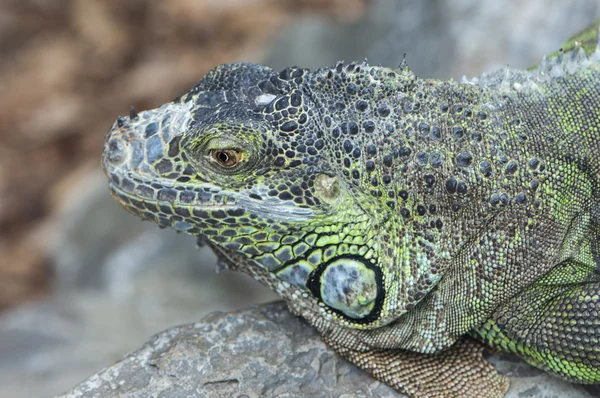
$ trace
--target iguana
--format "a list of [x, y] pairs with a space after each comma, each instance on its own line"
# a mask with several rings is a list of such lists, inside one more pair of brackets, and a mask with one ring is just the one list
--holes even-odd
[[277, 292], [295, 313], [305, 318], [334, 350], [383, 381], [412, 397], [503, 396], [509, 384], [482, 356], [483, 345], [516, 354], [528, 362], [574, 383], [600, 384], [600, 52], [598, 35], [600, 21], [529, 70], [506, 69], [462, 83], [417, 78], [404, 62], [397, 70], [355, 62], [316, 70], [293, 67], [277, 72], [268, 67], [249, 63], [226, 64], [213, 69], [187, 93], [158, 108], [118, 118], [106, 138], [103, 161], [112, 195], [126, 210], [142, 218], [195, 236], [209, 244], [227, 266], [248, 273]]

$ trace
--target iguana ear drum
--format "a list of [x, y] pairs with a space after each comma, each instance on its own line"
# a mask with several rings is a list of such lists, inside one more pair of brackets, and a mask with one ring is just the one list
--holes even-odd
[[358, 256], [347, 256], [335, 259], [318, 267], [311, 275], [308, 282], [308, 289], [334, 312], [355, 323], [369, 323], [379, 318], [385, 295], [381, 271], [373, 264]]

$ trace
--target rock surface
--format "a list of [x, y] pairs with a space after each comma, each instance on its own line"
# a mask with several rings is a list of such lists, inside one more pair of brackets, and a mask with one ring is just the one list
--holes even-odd
[[[401, 396], [388, 386], [377, 381], [330, 350], [311, 327], [288, 312], [283, 303], [279, 302], [232, 313], [212, 313], [198, 323], [171, 328], [156, 335], [141, 348], [110, 367], [89, 378], [59, 398], [96, 398], [112, 396], [127, 397], [275, 397], [397, 397]], [[502, 373], [511, 377], [511, 386], [508, 397], [548, 398], [552, 397], [589, 398], [600, 395], [600, 388], [585, 388], [564, 382], [526, 365], [512, 357], [494, 354], [490, 359]]]

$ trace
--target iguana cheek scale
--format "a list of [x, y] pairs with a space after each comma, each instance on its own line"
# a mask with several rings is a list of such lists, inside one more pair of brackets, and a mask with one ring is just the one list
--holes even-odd
[[600, 383], [600, 198], [598, 179], [600, 172], [600, 53], [596, 25], [528, 71], [507, 69], [461, 83], [418, 79], [404, 63], [397, 70], [354, 63], [311, 71], [294, 67], [278, 72], [264, 66], [246, 63], [222, 65], [212, 70], [186, 94], [156, 109], [119, 117], [106, 137], [103, 163], [112, 195], [127, 211], [147, 220], [188, 233], [209, 244], [228, 267], [246, 272], [281, 294], [291, 309], [312, 324], [335, 350], [376, 377], [411, 396], [503, 396], [508, 384], [481, 356], [482, 346], [465, 336], [471, 335], [493, 348], [516, 353], [530, 363], [577, 383]]

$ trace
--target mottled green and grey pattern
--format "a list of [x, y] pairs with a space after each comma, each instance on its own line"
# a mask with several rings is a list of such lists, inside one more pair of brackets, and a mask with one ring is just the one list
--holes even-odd
[[192, 234], [209, 243], [229, 266], [247, 272], [276, 290], [295, 312], [306, 318], [338, 352], [400, 390], [414, 396], [502, 396], [508, 384], [482, 360], [480, 347], [463, 336], [470, 334], [490, 346], [515, 353], [531, 363], [575, 382], [600, 383], [600, 93], [600, 56], [597, 27], [581, 34], [585, 45], [573, 40], [565, 50], [552, 55], [530, 71], [506, 69], [478, 79], [446, 82], [417, 78], [404, 63], [396, 70], [356, 62], [313, 71], [294, 67], [278, 72], [264, 66], [246, 63], [223, 65], [212, 70], [186, 94], [159, 108], [119, 118], [107, 136], [103, 161], [113, 195], [126, 210], [145, 219]]

